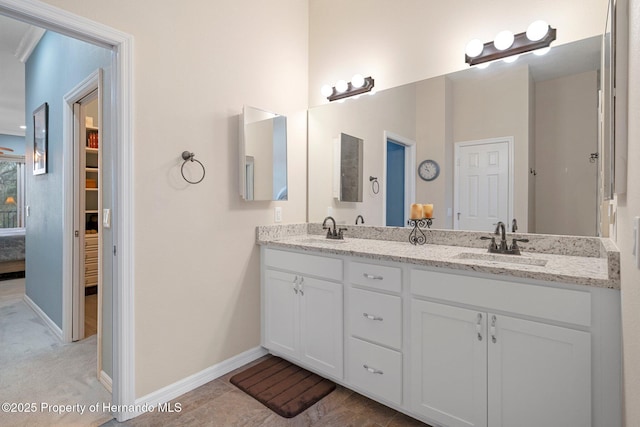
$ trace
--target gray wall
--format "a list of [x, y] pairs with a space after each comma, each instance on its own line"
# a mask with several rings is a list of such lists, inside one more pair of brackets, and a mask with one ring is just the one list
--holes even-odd
[[25, 137], [21, 136], [8, 135], [4, 134], [0, 134], [0, 146], [10, 148], [14, 150], [14, 152], [7, 152], [4, 154], [19, 155], [25, 155]]
[[[62, 244], [63, 222], [62, 214], [63, 166], [63, 96], [98, 68], [104, 69], [104, 94], [103, 105], [111, 105], [108, 96], [110, 92], [111, 51], [48, 31], [42, 39], [26, 63], [26, 130], [27, 197], [26, 204], [30, 206], [30, 216], [26, 218], [26, 293], [58, 326], [62, 327]], [[32, 175], [33, 125], [32, 112], [46, 101], [49, 107], [48, 173], [36, 176]], [[112, 370], [111, 307], [111, 262], [110, 251], [105, 251], [103, 267], [103, 370], [110, 375]], [[103, 199], [105, 208], [111, 208], [111, 167], [110, 136], [108, 126], [103, 127]], [[112, 239], [107, 229], [103, 236], [104, 247], [110, 248]], [[109, 108], [103, 108], [103, 124], [109, 123]]]

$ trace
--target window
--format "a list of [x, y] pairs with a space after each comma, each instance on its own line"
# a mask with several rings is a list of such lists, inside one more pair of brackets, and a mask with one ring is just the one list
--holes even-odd
[[20, 156], [0, 156], [0, 229], [17, 228], [24, 228], [24, 208], [25, 192], [24, 188], [25, 176], [24, 157]]

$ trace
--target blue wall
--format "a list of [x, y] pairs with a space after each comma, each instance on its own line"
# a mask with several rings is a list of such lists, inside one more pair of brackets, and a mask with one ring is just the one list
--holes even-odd
[[0, 146], [10, 148], [14, 150], [14, 152], [8, 152], [4, 154], [17, 155], [25, 155], [25, 137], [21, 136], [8, 135], [4, 134], [0, 134]]
[[[58, 326], [62, 327], [62, 243], [63, 221], [62, 215], [63, 201], [61, 196], [63, 189], [63, 96], [98, 68], [110, 69], [112, 51], [47, 31], [26, 63], [26, 133], [27, 203], [30, 207], [30, 216], [26, 218], [26, 293]], [[32, 175], [33, 125], [32, 112], [46, 101], [49, 107], [48, 173], [36, 176]]]

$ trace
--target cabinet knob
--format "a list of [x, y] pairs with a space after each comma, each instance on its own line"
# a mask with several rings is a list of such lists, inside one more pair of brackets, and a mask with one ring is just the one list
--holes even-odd
[[365, 369], [370, 373], [374, 374], [378, 374], [382, 375], [383, 373], [383, 371], [370, 367], [369, 366], [365, 364], [364, 366], [363, 364], [364, 369]]

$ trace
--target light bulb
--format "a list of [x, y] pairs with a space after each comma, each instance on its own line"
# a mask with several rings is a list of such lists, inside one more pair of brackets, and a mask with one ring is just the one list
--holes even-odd
[[505, 30], [497, 34], [494, 40], [494, 45], [497, 49], [501, 51], [505, 50], [509, 48], [513, 45], [514, 39], [514, 35], [511, 31]]
[[351, 82], [352, 86], [352, 87], [357, 88], [363, 87], [365, 83], [365, 81], [364, 77], [360, 74], [355, 74], [352, 78]]
[[335, 88], [338, 93], [342, 93], [346, 91], [348, 88], [348, 83], [344, 80], [340, 80], [336, 83]]
[[329, 97], [333, 93], [333, 89], [330, 85], [326, 84], [322, 86], [321, 90], [321, 94], [325, 97]]
[[515, 56], [510, 56], [503, 59], [503, 62], [508, 63], [512, 63], [516, 61], [519, 57], [519, 55], [513, 55]]
[[540, 56], [544, 55], [550, 51], [551, 49], [551, 47], [549, 45], [548, 47], [536, 50], [533, 53], [538, 56]]
[[544, 20], [537, 20], [530, 24], [527, 29], [526, 34], [527, 38], [531, 41], [538, 41], [544, 38], [548, 32], [549, 26]]
[[478, 39], [474, 39], [470, 41], [469, 41], [467, 45], [466, 44], [465, 52], [468, 57], [473, 58], [479, 56], [482, 52], [484, 48], [484, 44]]

